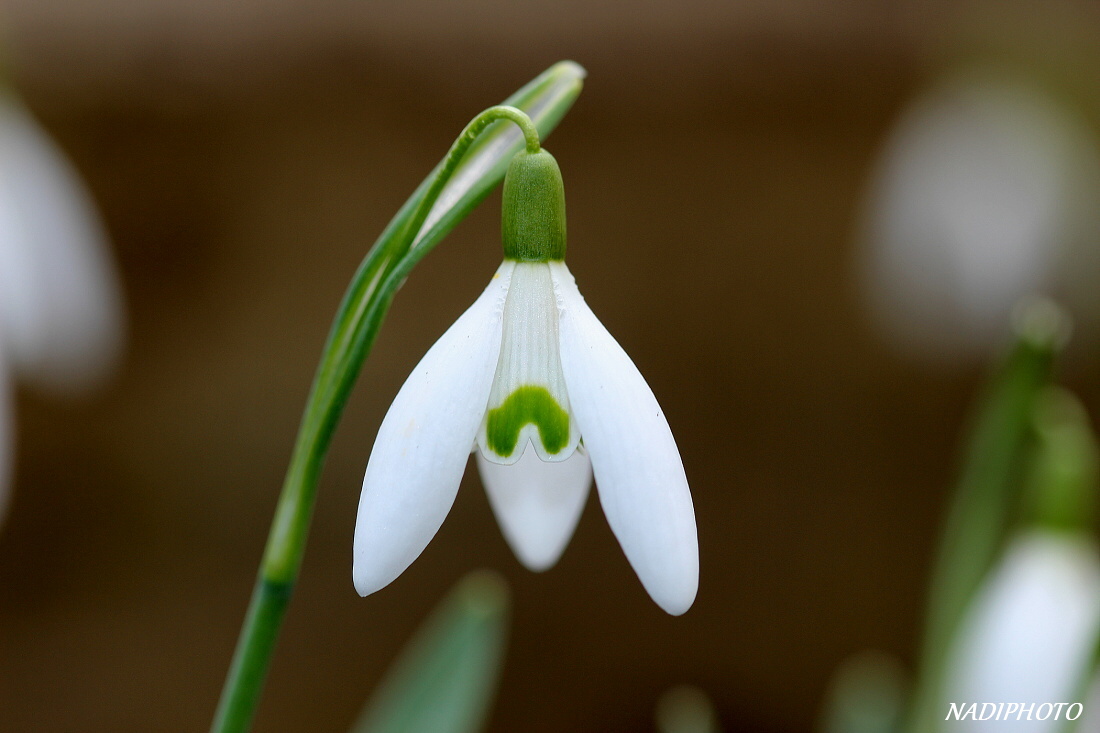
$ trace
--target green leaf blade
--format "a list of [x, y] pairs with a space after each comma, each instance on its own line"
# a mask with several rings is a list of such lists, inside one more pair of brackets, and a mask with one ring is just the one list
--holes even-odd
[[405, 648], [367, 704], [351, 733], [474, 733], [482, 729], [495, 693], [503, 660], [509, 612], [508, 590], [499, 576], [488, 572], [478, 572], [467, 576], [437, 608]]

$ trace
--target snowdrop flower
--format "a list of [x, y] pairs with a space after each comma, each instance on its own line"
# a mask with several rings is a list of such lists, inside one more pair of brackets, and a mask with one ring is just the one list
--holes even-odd
[[[959, 630], [959, 641], [948, 665], [950, 672], [943, 688], [945, 701], [978, 701], [1077, 702], [1081, 683], [1091, 668], [1091, 658], [1100, 630], [1100, 565], [1095, 544], [1080, 533], [1035, 529], [1014, 539], [980, 591]], [[1057, 730], [1065, 723], [1051, 718], [1045, 721], [1009, 720], [995, 724], [1020, 727], [1033, 731]], [[968, 719], [950, 722], [951, 730], [984, 729], [989, 723]]]
[[109, 374], [121, 350], [123, 327], [121, 292], [110, 256], [104, 230], [89, 196], [71, 165], [19, 102], [0, 92], [0, 336], [15, 376], [34, 385], [55, 392], [73, 392], [92, 386]]
[[115, 363], [122, 342], [123, 320], [120, 291], [108, 252], [104, 233], [89, 196], [69, 163], [20, 103], [0, 90], [0, 518], [4, 514], [10, 478], [12, 449], [11, 384], [16, 378], [52, 392], [75, 392], [98, 383]]
[[373, 593], [393, 581], [424, 550], [451, 508], [471, 449], [504, 535], [522, 563], [536, 571], [553, 566], [574, 531], [594, 474], [604, 512], [626, 555], [649, 594], [667, 613], [680, 615], [692, 605], [698, 585], [698, 549], [693, 506], [678, 449], [660, 407], [635, 365], [588, 308], [563, 260], [566, 240], [563, 185], [556, 161], [548, 152], [518, 153], [506, 175], [503, 197], [504, 261], [481, 296], [430, 349], [403, 385], [382, 423], [366, 469], [354, 539], [354, 583], [361, 596]]
[[1036, 294], [1054, 296], [1070, 308], [1079, 327], [1100, 315], [1094, 283], [1100, 268], [1100, 219], [1094, 202], [1100, 197], [1100, 155], [1093, 132], [1066, 105], [1043, 90], [1012, 75], [990, 69], [955, 74], [937, 84], [907, 107], [885, 146], [873, 174], [863, 217], [863, 285], [880, 329], [906, 353], [944, 363], [986, 356], [1003, 341], [1010, 310], [1021, 297]]

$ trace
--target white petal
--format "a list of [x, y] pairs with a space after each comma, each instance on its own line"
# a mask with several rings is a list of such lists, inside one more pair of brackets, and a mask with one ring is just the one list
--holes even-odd
[[[989, 701], [1060, 702], [1077, 700], [1081, 684], [1088, 672], [1100, 620], [1100, 561], [1095, 544], [1085, 538], [1064, 534], [1037, 532], [1016, 538], [1008, 547], [1002, 560], [986, 580], [962, 624], [948, 668], [953, 672], [943, 689], [944, 698], [953, 701]], [[1056, 730], [1062, 725], [1052, 718], [1046, 722], [1011, 721], [1007, 724], [1033, 731]], [[966, 720], [952, 725], [977, 730], [988, 726], [985, 722]]]
[[500, 348], [502, 313], [513, 264], [504, 263], [482, 295], [429, 350], [403, 385], [382, 423], [367, 466], [354, 535], [354, 583], [358, 592], [365, 596], [389, 584], [415, 560], [434, 536], [452, 505], [486, 405]]
[[64, 156], [18, 103], [0, 95], [0, 335], [6, 340], [8, 357], [16, 373], [43, 388], [71, 390], [87, 387], [106, 375], [118, 357], [122, 342], [123, 320], [120, 290], [108, 251], [105, 233], [83, 184]]
[[577, 450], [566, 461], [542, 461], [532, 444], [528, 443], [519, 460], [510, 466], [486, 460], [480, 451], [475, 451], [478, 468], [492, 507], [506, 539], [521, 562], [532, 571], [546, 570], [555, 564], [571, 538], [583, 509], [592, 479], [591, 463], [583, 450]]
[[676, 616], [686, 611], [694, 601], [698, 585], [698, 546], [694, 510], [681, 459], [669, 426], [649, 386], [630, 359], [586, 305], [564, 263], [550, 263], [561, 315], [560, 328], [562, 366], [572, 407], [593, 466], [599, 498], [610, 525], [647, 592], [665, 611]]

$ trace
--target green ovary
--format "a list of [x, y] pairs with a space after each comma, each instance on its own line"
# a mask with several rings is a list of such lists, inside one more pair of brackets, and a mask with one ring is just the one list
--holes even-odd
[[522, 428], [528, 424], [535, 424], [543, 446], [547, 453], [552, 455], [561, 451], [569, 441], [569, 415], [559, 404], [546, 388], [539, 386], [523, 386], [516, 389], [499, 407], [488, 410], [486, 428], [486, 440], [489, 448], [499, 456], [508, 457], [515, 451]]

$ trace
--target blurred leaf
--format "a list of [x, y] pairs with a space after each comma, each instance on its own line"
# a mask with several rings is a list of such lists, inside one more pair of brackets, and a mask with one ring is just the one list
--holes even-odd
[[482, 728], [495, 692], [503, 659], [508, 615], [508, 591], [502, 580], [493, 573], [479, 572], [467, 576], [450, 594], [406, 646], [368, 703], [352, 731], [356, 733], [472, 733]]
[[822, 726], [823, 733], [895, 733], [900, 729], [906, 694], [906, 685], [901, 665], [894, 658], [878, 652], [864, 652], [847, 659], [835, 672], [827, 695]]
[[1043, 392], [1036, 407], [1034, 420], [1036, 440], [1028, 489], [1028, 520], [1047, 529], [1069, 531], [1087, 530], [1091, 523], [1095, 506], [1098, 481], [1098, 447], [1085, 409], [1072, 393], [1060, 388], [1052, 387]]
[[695, 686], [682, 685], [668, 690], [659, 700], [656, 711], [657, 728], [660, 733], [721, 733], [717, 713], [712, 702], [705, 692]]

